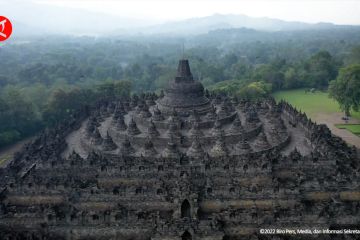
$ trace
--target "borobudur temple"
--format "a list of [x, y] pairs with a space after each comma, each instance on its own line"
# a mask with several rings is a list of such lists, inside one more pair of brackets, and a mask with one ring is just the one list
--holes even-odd
[[159, 96], [154, 93], [146, 93], [122, 99], [103, 100], [92, 106], [83, 109], [53, 129], [46, 130], [14, 156], [13, 160], [0, 172], [0, 239], [53, 240], [108, 239], [115, 240], [165, 240], [296, 239], [360, 239], [355, 235], [268, 235], [259, 233], [259, 229], [310, 229], [314, 228], [331, 229], [360, 229], [360, 212], [359, 159], [356, 148], [348, 146], [342, 139], [333, 135], [325, 125], [318, 125], [284, 101], [277, 103], [272, 98], [255, 102], [209, 93], [199, 81], [194, 80], [187, 60], [180, 60], [176, 76]]

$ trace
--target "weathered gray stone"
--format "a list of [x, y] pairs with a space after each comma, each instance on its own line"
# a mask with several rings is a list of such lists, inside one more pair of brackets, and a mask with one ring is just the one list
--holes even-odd
[[48, 129], [16, 155], [11, 163], [0, 171], [0, 239], [53, 239], [57, 240], [104, 239], [123, 240], [148, 239], [206, 239], [210, 240], [257, 239], [358, 239], [357, 235], [267, 235], [259, 233], [260, 229], [301, 229], [315, 227], [319, 229], [359, 229], [360, 217], [359, 157], [356, 148], [349, 147], [342, 139], [335, 137], [325, 125], [317, 125], [286, 102], [275, 103], [273, 98], [254, 103], [243, 99], [231, 99], [204, 91], [201, 83], [193, 80], [187, 60], [180, 60], [178, 74], [160, 98], [150, 93], [135, 95], [128, 99], [98, 102], [94, 107], [80, 111], [69, 120], [52, 129]]

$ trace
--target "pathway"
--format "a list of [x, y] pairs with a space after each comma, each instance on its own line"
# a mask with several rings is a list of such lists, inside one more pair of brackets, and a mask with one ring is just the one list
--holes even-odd
[[[345, 129], [340, 129], [335, 126], [335, 124], [343, 124], [346, 122], [341, 119], [343, 115], [343, 113], [319, 113], [315, 115], [313, 120], [320, 124], [322, 123], [327, 125], [330, 129], [332, 133], [340, 137], [348, 143], [352, 145], [354, 145], [358, 148], [360, 148], [360, 137], [359, 137]], [[360, 121], [356, 119], [350, 119], [348, 123], [353, 124], [360, 124]]]

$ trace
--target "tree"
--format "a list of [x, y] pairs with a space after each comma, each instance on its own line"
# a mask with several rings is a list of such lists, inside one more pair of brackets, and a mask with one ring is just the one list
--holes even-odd
[[360, 63], [360, 46], [357, 46], [353, 48], [350, 53], [348, 57], [347, 62], [351, 64]]
[[252, 66], [248, 64], [240, 62], [234, 64], [229, 68], [228, 69], [227, 73], [231, 79], [243, 79], [250, 78], [252, 73]]
[[7, 86], [3, 91], [3, 95], [0, 99], [0, 147], [4, 145], [9, 144], [15, 141], [32, 134], [38, 130], [41, 126], [38, 117], [35, 113], [33, 105], [25, 100], [22, 93], [20, 88], [15, 86]]
[[67, 118], [80, 109], [84, 106], [92, 103], [97, 100], [94, 91], [87, 89], [83, 89], [75, 88], [69, 91], [65, 91], [62, 89], [58, 89], [53, 92], [50, 97], [46, 105], [46, 107], [43, 113], [43, 117], [46, 124], [49, 126], [53, 125]]
[[321, 88], [326, 88], [331, 80], [335, 79], [337, 75], [337, 66], [339, 65], [332, 57], [329, 52], [325, 51], [320, 51], [311, 57], [306, 63], [305, 69], [307, 70], [308, 74], [307, 73], [308, 86], [312, 87]]
[[124, 80], [116, 81], [109, 80], [107, 81], [97, 85], [96, 87], [97, 93], [101, 98], [111, 98], [118, 97], [118, 98], [131, 96], [130, 95], [131, 87], [131, 82], [129, 81]]
[[334, 98], [339, 104], [341, 109], [345, 112], [346, 116], [350, 116], [350, 110], [358, 111], [360, 106], [360, 64], [355, 64], [340, 69], [340, 72], [336, 80], [331, 81], [329, 88], [329, 93], [330, 97]]
[[243, 86], [244, 86], [244, 82], [240, 80], [225, 80], [227, 81], [222, 81], [215, 84], [209, 87], [209, 91], [210, 90], [216, 93], [227, 94], [231, 95], [236, 94], [237, 91]]
[[129, 97], [131, 91], [132, 85], [130, 81], [123, 80], [119, 80], [121, 81], [115, 81], [114, 84], [114, 91], [115, 97], [121, 98], [125, 97]]
[[225, 55], [223, 62], [224, 66], [230, 67], [231, 66], [237, 62], [238, 60], [237, 56], [233, 53], [232, 53]]
[[240, 97], [252, 100], [266, 97], [271, 91], [271, 84], [266, 83], [262, 82], [253, 82], [242, 88], [238, 91], [238, 95], [240, 95]]
[[290, 89], [294, 88], [299, 87], [300, 83], [299, 82], [299, 77], [297, 73], [295, 68], [291, 67], [287, 69], [284, 75], [284, 86], [282, 86], [286, 89]]
[[284, 81], [284, 74], [278, 70], [276, 66], [271, 64], [265, 64], [260, 66], [259, 66], [256, 70], [252, 78], [254, 81], [258, 79], [259, 79], [268, 83], [272, 84], [272, 86], [273, 90], [277, 90], [282, 89], [282, 88]]

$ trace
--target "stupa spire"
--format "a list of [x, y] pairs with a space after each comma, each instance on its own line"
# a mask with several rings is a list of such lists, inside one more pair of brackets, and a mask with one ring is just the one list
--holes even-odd
[[175, 77], [176, 82], [185, 81], [193, 81], [193, 77], [190, 68], [189, 63], [187, 59], [181, 59], [179, 61], [176, 78]]

